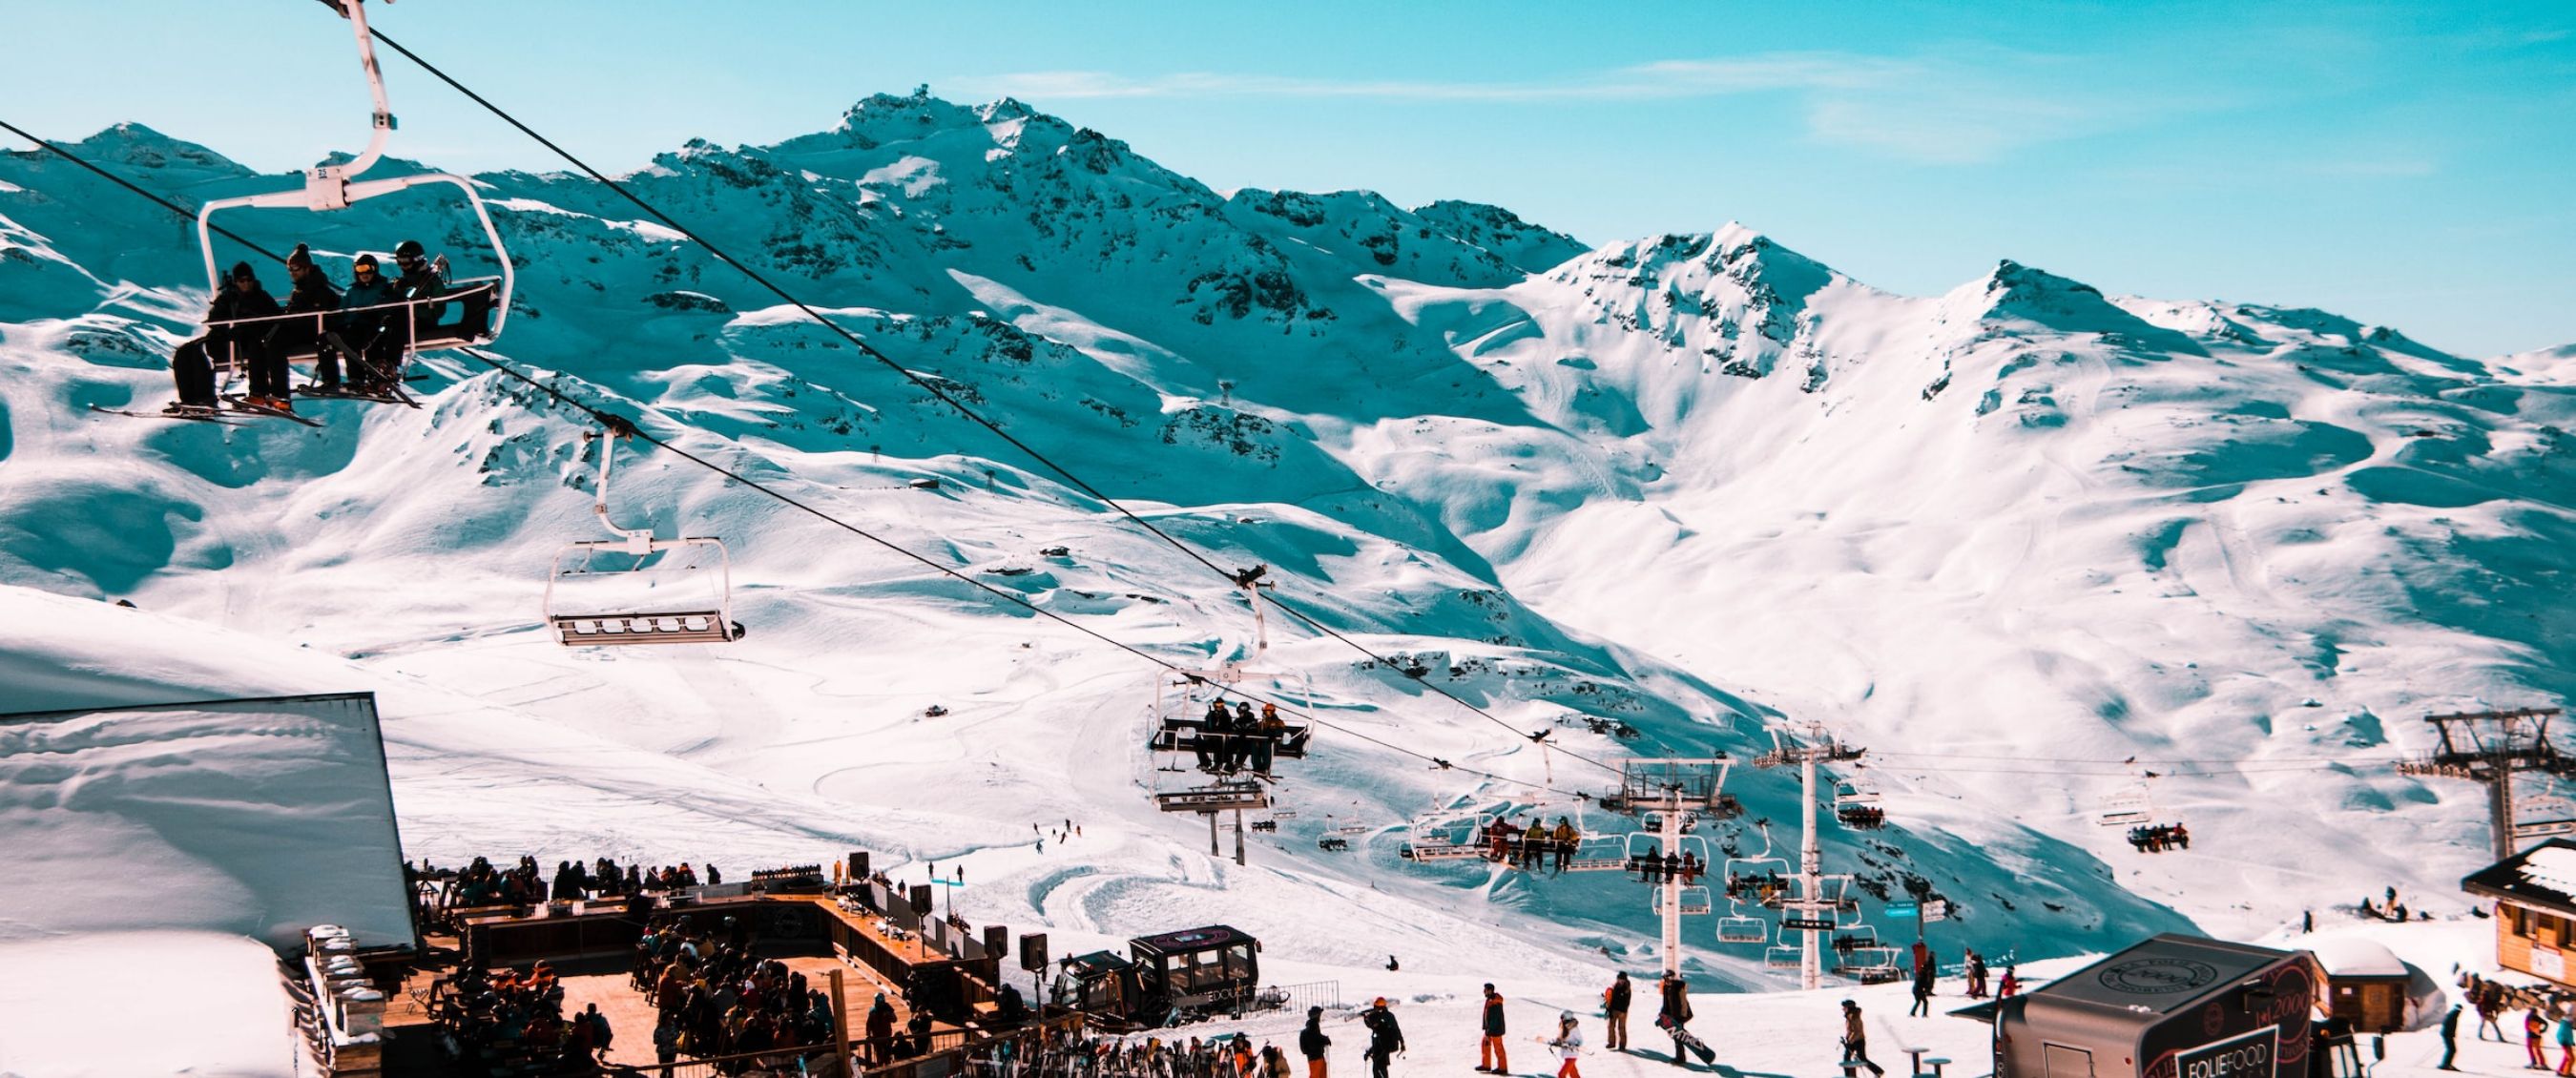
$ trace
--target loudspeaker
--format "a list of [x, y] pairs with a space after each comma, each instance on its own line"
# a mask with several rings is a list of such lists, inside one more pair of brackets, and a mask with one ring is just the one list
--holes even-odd
[[864, 882], [870, 876], [870, 855], [864, 851], [852, 851], [847, 856], [847, 880], [853, 883]]
[[984, 926], [982, 943], [988, 957], [998, 960], [1008, 956], [1009, 932], [1006, 926], [995, 924]]
[[1041, 972], [1048, 966], [1048, 936], [1044, 933], [1022, 933], [1019, 938], [1020, 964], [1024, 971]]
[[908, 899], [916, 914], [925, 919], [931, 916], [935, 908], [932, 901], [932, 890], [930, 884], [916, 884], [909, 888]]

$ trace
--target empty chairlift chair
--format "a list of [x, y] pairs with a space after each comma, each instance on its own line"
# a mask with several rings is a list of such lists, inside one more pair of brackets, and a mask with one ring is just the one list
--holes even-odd
[[2153, 823], [2157, 815], [2145, 781], [2139, 781], [2113, 794], [2103, 802], [2098, 822], [2103, 826], [2135, 826]]
[[[1707, 886], [1683, 886], [1676, 889], [1679, 912], [1686, 916], [1706, 915], [1713, 910], [1712, 894]], [[1665, 888], [1657, 887], [1653, 892], [1653, 908], [1656, 912], [1661, 913]]]
[[1717, 930], [1718, 941], [1723, 944], [1758, 944], [1768, 941], [1772, 934], [1770, 922], [1766, 918], [1743, 915], [1740, 908], [1732, 908], [1730, 915], [1720, 918]]
[[558, 551], [545, 596], [545, 614], [558, 641], [567, 646], [722, 643], [740, 639], [745, 631], [730, 615], [730, 556], [722, 541], [708, 537], [654, 538], [651, 529], [619, 529], [608, 516], [608, 494], [616, 436], [603, 440], [594, 516], [619, 539], [572, 543]]

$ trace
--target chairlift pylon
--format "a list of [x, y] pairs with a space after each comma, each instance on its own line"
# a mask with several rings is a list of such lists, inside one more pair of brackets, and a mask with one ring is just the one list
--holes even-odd
[[[570, 543], [557, 552], [545, 595], [545, 615], [559, 642], [568, 646], [647, 644], [722, 643], [741, 639], [745, 630], [730, 614], [730, 553], [720, 540], [709, 537], [656, 538], [650, 528], [618, 528], [609, 515], [609, 492], [615, 442], [624, 435], [585, 432], [585, 440], [602, 443], [593, 516], [618, 539]], [[658, 585], [672, 581], [698, 580], [699, 586], [670, 589], [684, 594], [672, 595]], [[676, 574], [663, 555], [682, 555]], [[622, 567], [600, 567], [605, 559], [625, 559]], [[714, 579], [711, 587], [703, 585], [711, 562]]]

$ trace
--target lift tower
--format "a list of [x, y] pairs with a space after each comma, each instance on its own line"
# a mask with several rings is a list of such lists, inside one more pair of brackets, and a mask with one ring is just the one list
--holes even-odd
[[1783, 912], [1782, 929], [1800, 933], [1802, 986], [1809, 991], [1821, 986], [1819, 938], [1835, 931], [1840, 915], [1856, 907], [1856, 899], [1849, 894], [1850, 876], [1822, 874], [1817, 825], [1817, 764], [1860, 760], [1865, 750], [1837, 742], [1821, 723], [1802, 723], [1803, 740], [1783, 729], [1773, 729], [1774, 749], [1755, 758], [1755, 765], [1766, 770], [1794, 764], [1800, 768], [1802, 787], [1802, 836], [1799, 868], [1794, 887], [1772, 904]]
[[2508, 710], [2426, 716], [2438, 732], [2440, 748], [2399, 762], [2400, 774], [2460, 778], [2483, 783], [2488, 787], [2495, 856], [2500, 860], [2512, 857], [2521, 840], [2576, 832], [2576, 819], [2522, 821], [2517, 818], [2513, 783], [2516, 773], [2535, 772], [2561, 779], [2576, 777], [2576, 759], [2549, 740], [2550, 721], [2561, 713], [2559, 708], [2525, 708]]
[[[1713, 908], [1706, 885], [1694, 884], [1689, 874], [1665, 869], [1665, 857], [1678, 857], [1699, 818], [1726, 819], [1742, 814], [1741, 804], [1722, 789], [1734, 759], [1722, 754], [1707, 758], [1632, 759], [1623, 761], [1620, 789], [1598, 799], [1606, 810], [1641, 817], [1653, 830], [1632, 837], [1629, 862], [1641, 881], [1653, 884], [1652, 901], [1661, 926], [1661, 958], [1665, 975], [1678, 976], [1681, 969], [1681, 917], [1686, 913], [1706, 914]], [[1702, 840], [1692, 837], [1704, 849], [1695, 856], [1694, 874], [1713, 872]], [[1640, 852], [1636, 840], [1652, 838], [1655, 847]]]

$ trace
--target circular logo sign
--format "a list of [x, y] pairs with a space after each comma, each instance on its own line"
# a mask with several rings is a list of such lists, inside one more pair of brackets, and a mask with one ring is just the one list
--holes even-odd
[[2105, 988], [2132, 994], [2164, 994], [2198, 988], [2213, 983], [2218, 977], [2217, 969], [2205, 963], [2169, 957], [2145, 957], [2118, 964], [2102, 971], [2097, 978]]

